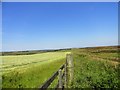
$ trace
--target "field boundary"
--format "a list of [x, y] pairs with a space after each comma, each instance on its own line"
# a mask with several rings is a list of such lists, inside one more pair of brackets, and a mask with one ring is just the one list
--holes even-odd
[[69, 82], [70, 84], [73, 78], [73, 59], [72, 54], [67, 54], [66, 56], [66, 60], [64, 64], [62, 65], [61, 66], [46, 82], [44, 82], [44, 84], [39, 87], [40, 90], [43, 89], [41, 90], [46, 90], [57, 77], [58, 77], [58, 82], [54, 88], [57, 89], [58, 88], [62, 88], [62, 89], [67, 87]]

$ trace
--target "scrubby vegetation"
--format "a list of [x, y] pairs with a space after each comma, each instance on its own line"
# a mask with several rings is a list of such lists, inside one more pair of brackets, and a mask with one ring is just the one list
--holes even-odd
[[74, 79], [72, 85], [69, 87], [74, 88], [118, 88], [120, 85], [120, 80], [118, 76], [119, 75], [119, 71], [118, 66], [119, 68], [118, 64], [119, 66], [118, 48], [116, 47], [99, 47], [97, 48], [93, 48], [77, 49], [73, 49], [74, 63], [75, 64], [74, 71]]

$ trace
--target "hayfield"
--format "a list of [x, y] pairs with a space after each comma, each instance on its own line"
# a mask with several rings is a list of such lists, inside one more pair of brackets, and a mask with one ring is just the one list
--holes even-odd
[[4, 56], [2, 57], [3, 63], [2, 68], [3, 66], [3, 76], [2, 74], [3, 82], [3, 88], [37, 88], [45, 82], [54, 72], [58, 70], [61, 65], [65, 63], [65, 61], [66, 53], [69, 53], [67, 52], [50, 52], [46, 53], [37, 54], [27, 55], [21, 55], [15, 56], [17, 55], [11, 56]]

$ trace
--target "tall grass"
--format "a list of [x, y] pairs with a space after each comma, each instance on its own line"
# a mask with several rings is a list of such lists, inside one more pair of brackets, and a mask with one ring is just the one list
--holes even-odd
[[110, 64], [106, 61], [100, 60], [96, 60], [88, 57], [91, 57], [89, 56], [88, 56], [88, 52], [84, 51], [85, 52], [79, 52], [79, 50], [73, 50], [74, 62], [75, 67], [74, 68], [74, 78], [73, 82], [70, 87], [73, 88], [117, 88], [119, 87], [119, 83], [120, 81], [118, 77], [118, 68], [116, 68], [112, 65]]

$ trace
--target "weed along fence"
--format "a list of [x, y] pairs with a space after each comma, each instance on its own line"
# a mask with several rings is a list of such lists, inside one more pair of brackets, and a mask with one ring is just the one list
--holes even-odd
[[53, 82], [56, 78], [58, 78], [58, 82], [54, 88], [56, 89], [59, 88], [63, 88], [61, 89], [67, 88], [68, 84], [71, 83], [71, 82], [73, 78], [73, 70], [74, 72], [73, 67], [74, 67], [73, 64], [73, 58], [72, 54], [67, 54], [66, 56], [66, 60], [65, 64], [62, 65], [59, 69], [59, 70], [54, 73], [41, 87], [39, 87], [40, 90], [44, 90], [48, 88], [49, 88], [49, 87]]

